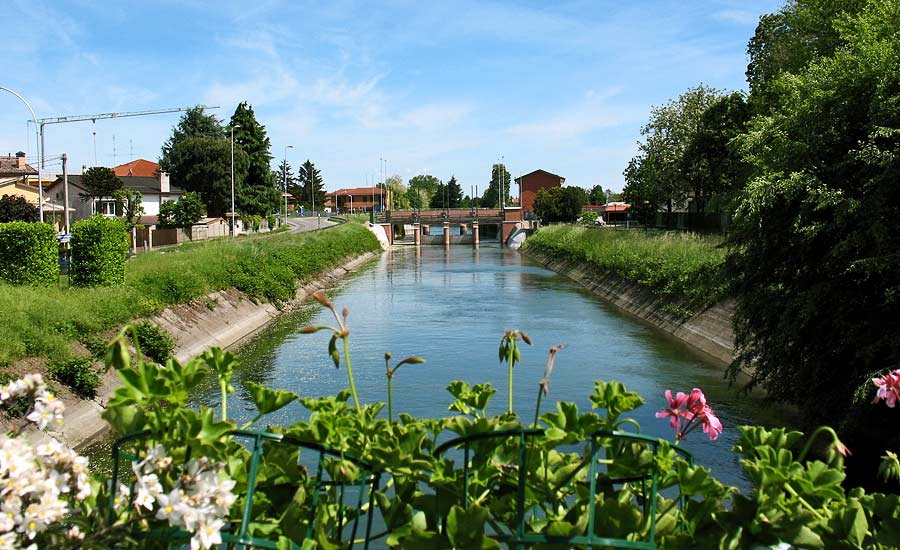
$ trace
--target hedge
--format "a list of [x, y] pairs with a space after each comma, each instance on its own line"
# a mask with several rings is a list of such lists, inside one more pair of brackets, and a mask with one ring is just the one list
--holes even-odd
[[59, 279], [58, 245], [53, 227], [45, 223], [19, 222], [0, 223], [0, 280], [12, 284], [22, 285], [49, 286], [57, 284]]
[[89, 219], [76, 222], [72, 227], [72, 255], [69, 281], [72, 286], [90, 287], [99, 286], [114, 286], [123, 284], [125, 280], [125, 266], [130, 246], [130, 241], [126, 224], [121, 220], [97, 215]]

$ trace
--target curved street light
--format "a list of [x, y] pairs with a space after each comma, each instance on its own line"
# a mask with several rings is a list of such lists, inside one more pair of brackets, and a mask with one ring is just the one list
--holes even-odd
[[44, 152], [40, 145], [39, 130], [39, 123], [34, 111], [28, 102], [18, 93], [6, 87], [0, 86], [0, 90], [4, 90], [12, 94], [24, 103], [31, 113], [35, 124], [36, 144], [38, 148], [39, 159], [38, 168], [39, 207], [39, 218], [42, 223], [44, 220], [44, 198], [42, 180], [42, 171], [44, 160]]

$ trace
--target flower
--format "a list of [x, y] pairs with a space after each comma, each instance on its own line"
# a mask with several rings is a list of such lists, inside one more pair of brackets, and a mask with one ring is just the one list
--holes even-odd
[[877, 403], [883, 399], [889, 408], [894, 408], [900, 396], [900, 368], [882, 376], [871, 379], [873, 383], [878, 389], [873, 403]]
[[707, 404], [705, 396], [700, 389], [694, 388], [689, 395], [679, 391], [673, 399], [671, 390], [666, 390], [665, 395], [670, 407], [656, 413], [657, 418], [669, 418], [670, 427], [674, 428], [676, 440], [681, 440], [700, 425], [711, 441], [716, 440], [723, 430], [723, 425], [711, 407]]

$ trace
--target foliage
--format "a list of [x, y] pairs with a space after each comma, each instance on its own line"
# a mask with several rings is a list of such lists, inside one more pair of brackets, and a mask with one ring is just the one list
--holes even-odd
[[503, 194], [503, 205], [508, 206], [511, 202], [510, 191], [511, 177], [504, 164], [493, 164], [491, 179], [481, 198], [481, 202], [480, 206], [486, 208], [498, 208], [500, 204], [500, 191], [499, 187], [502, 182]]
[[235, 144], [247, 154], [248, 164], [246, 176], [236, 191], [238, 210], [243, 214], [264, 215], [277, 211], [281, 202], [280, 182], [276, 184], [270, 166], [273, 157], [270, 153], [271, 143], [266, 134], [265, 127], [257, 121], [252, 107], [245, 101], [238, 105], [228, 125], [234, 129]]
[[85, 189], [85, 193], [78, 193], [83, 202], [93, 199], [99, 199], [105, 197], [113, 197], [116, 191], [120, 190], [124, 184], [111, 168], [101, 167], [91, 167], [82, 174], [80, 185]]
[[659, 294], [698, 305], [710, 305], [725, 297], [728, 285], [722, 270], [725, 254], [718, 238], [671, 232], [637, 231], [613, 231], [567, 226], [543, 227], [525, 242], [523, 250], [531, 250], [570, 260], [586, 262], [647, 287]]
[[581, 215], [582, 209], [588, 200], [585, 190], [576, 186], [568, 186], [566, 187], [555, 187], [539, 190], [535, 198], [534, 207], [535, 214], [546, 223], [572, 223]]
[[59, 274], [58, 247], [54, 228], [48, 224], [18, 221], [0, 224], [0, 280], [6, 283], [20, 285], [49, 286], [58, 284]]
[[85, 399], [94, 399], [101, 384], [101, 377], [91, 357], [75, 357], [63, 362], [48, 365], [48, 372], [53, 378], [72, 389], [75, 394]]
[[[221, 137], [186, 137], [175, 144], [169, 155], [171, 166], [171, 181], [186, 191], [198, 193], [201, 198], [210, 216], [221, 216], [231, 211], [231, 183], [232, 165], [231, 161], [232, 145], [228, 140]], [[233, 151], [234, 155], [234, 176], [236, 201], [248, 172], [249, 160], [247, 155], [240, 146], [235, 146]]]
[[592, 211], [582, 213], [579, 219], [582, 225], [594, 225], [599, 217], [599, 213]]
[[[728, 266], [738, 300], [735, 321], [738, 356], [731, 373], [747, 366], [753, 373], [751, 384], [762, 384], [774, 398], [799, 405], [811, 422], [841, 420], [855, 402], [865, 425], [871, 424], [871, 407], [855, 394], [876, 370], [900, 363], [900, 261], [900, 238], [895, 228], [900, 212], [897, 178], [900, 173], [900, 85], [900, 39], [896, 32], [900, 2], [868, 2], [857, 18], [839, 16], [824, 27], [835, 27], [844, 46], [791, 72], [782, 72], [767, 87], [772, 103], [769, 115], [756, 117], [740, 143], [745, 158], [753, 164], [754, 174], [735, 217], [735, 229], [729, 239]], [[900, 442], [894, 422], [879, 422], [879, 434], [869, 434], [872, 440]], [[819, 3], [799, 2], [798, 13], [806, 13]], [[803, 31], [788, 41], [809, 42]], [[852, 428], [855, 436], [867, 430]]]
[[303, 196], [299, 193], [298, 178], [294, 174], [291, 165], [284, 158], [279, 165], [274, 175], [275, 182], [279, 189], [285, 189], [288, 193], [292, 195], [299, 201]]
[[149, 321], [143, 321], [134, 325], [135, 329], [135, 335], [143, 353], [149, 358], [159, 364], [165, 364], [166, 360], [171, 357], [175, 346], [175, 343], [171, 335], [164, 329], [157, 324]]
[[244, 228], [254, 231], [259, 231], [261, 225], [262, 217], [257, 215], [244, 215], [242, 219], [244, 223]]
[[197, 106], [189, 109], [182, 115], [178, 123], [173, 129], [172, 134], [162, 146], [162, 152], [159, 162], [160, 170], [164, 171], [173, 172], [181, 160], [172, 158], [172, 152], [179, 143], [188, 138], [203, 137], [217, 139], [223, 139], [227, 137], [221, 123], [215, 115], [205, 113], [203, 107]]
[[385, 182], [378, 186], [387, 190], [388, 209], [405, 210], [411, 208], [407, 191], [402, 179], [399, 175], [394, 175], [387, 178]]
[[129, 227], [139, 224], [142, 216], [145, 212], [142, 202], [143, 194], [138, 191], [123, 188], [114, 192], [112, 196], [122, 205], [123, 211], [123, 216], [126, 222]]
[[79, 221], [72, 225], [71, 254], [72, 261], [69, 274], [69, 281], [72, 286], [86, 287], [119, 285], [125, 282], [125, 264], [130, 248], [130, 240], [126, 226], [122, 220], [96, 215], [89, 219]]
[[6, 314], [0, 326], [0, 366], [5, 366], [23, 357], [45, 357], [54, 363], [69, 359], [71, 343], [121, 326], [131, 319], [152, 316], [168, 306], [202, 298], [216, 290], [236, 288], [258, 299], [268, 299], [277, 303], [293, 298], [299, 280], [306, 281], [354, 256], [379, 249], [379, 245], [370, 232], [356, 224], [346, 224], [326, 231], [311, 233], [286, 233], [256, 238], [222, 239], [186, 244], [172, 252], [162, 254], [155, 251], [134, 257], [127, 263], [126, 284], [118, 287], [75, 288], [54, 286], [38, 289], [0, 284], [0, 310]]
[[37, 206], [27, 201], [26, 197], [19, 195], [10, 195], [4, 194], [0, 200], [0, 223], [6, 223], [15, 221], [30, 222], [37, 222], [40, 218], [39, 210]]
[[411, 208], [415, 209], [434, 208], [442, 206], [433, 206], [435, 200], [442, 205], [444, 198], [442, 181], [435, 176], [434, 175], [417, 175], [409, 179], [407, 186], [407, 192]]
[[639, 153], [630, 162], [624, 173], [626, 180], [624, 192], [627, 200], [633, 204], [647, 201], [654, 211], [664, 204], [670, 213], [675, 206], [684, 203], [690, 189], [690, 179], [684, 168], [687, 149], [696, 132], [704, 112], [721, 97], [722, 92], [702, 85], [691, 88], [665, 105], [651, 108], [650, 121], [640, 130], [645, 142], [638, 143]]
[[269, 230], [270, 231], [271, 231], [275, 230], [278, 224], [278, 219], [276, 216], [272, 215], [268, 215], [266, 218], [267, 223]]
[[176, 204], [174, 214], [174, 221], [176, 225], [184, 227], [189, 227], [201, 219], [204, 215], [204, 206], [200, 197], [197, 193], [189, 192], [184, 194]]
[[593, 205], [598, 205], [607, 203], [607, 195], [602, 186], [598, 184], [592, 187], [588, 194], [589, 203]]
[[325, 196], [324, 181], [321, 175], [320, 170], [316, 168], [313, 162], [308, 159], [300, 168], [297, 179], [299, 186], [295, 191], [288, 190], [307, 208], [312, 209], [314, 205], [317, 210], [322, 210], [325, 200]]

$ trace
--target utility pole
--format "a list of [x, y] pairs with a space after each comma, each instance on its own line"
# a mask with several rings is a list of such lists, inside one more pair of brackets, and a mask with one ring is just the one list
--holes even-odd
[[61, 156], [62, 163], [63, 177], [64, 201], [64, 234], [70, 234], [69, 201], [68, 173], [67, 170], [67, 154], [63, 153]]

